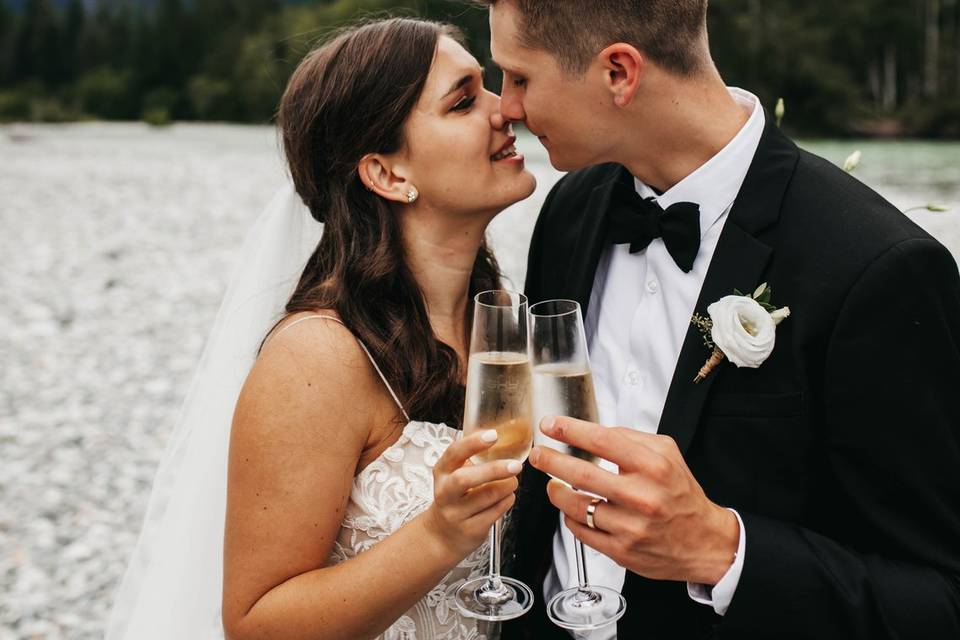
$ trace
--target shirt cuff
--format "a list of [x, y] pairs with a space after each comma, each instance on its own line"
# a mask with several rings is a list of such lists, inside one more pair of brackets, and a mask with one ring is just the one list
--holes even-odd
[[718, 583], [712, 587], [703, 584], [687, 583], [688, 597], [701, 604], [712, 606], [717, 615], [724, 616], [732, 601], [742, 572], [745, 555], [745, 529], [743, 521], [737, 511], [733, 509], [728, 509], [736, 516], [739, 526], [739, 539], [737, 551], [732, 564]]

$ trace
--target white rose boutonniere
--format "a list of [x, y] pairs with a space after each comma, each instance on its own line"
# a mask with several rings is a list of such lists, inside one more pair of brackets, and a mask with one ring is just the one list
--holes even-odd
[[772, 353], [775, 343], [776, 326], [791, 314], [788, 307], [777, 309], [770, 303], [771, 289], [765, 282], [750, 296], [735, 290], [735, 295], [726, 296], [708, 307], [709, 319], [695, 314], [691, 322], [703, 332], [706, 346], [712, 350], [712, 354], [693, 381], [697, 384], [707, 377], [720, 362], [727, 358], [738, 367], [758, 368]]

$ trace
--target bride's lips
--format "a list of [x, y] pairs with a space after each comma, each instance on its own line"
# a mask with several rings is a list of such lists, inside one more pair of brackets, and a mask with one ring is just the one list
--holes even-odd
[[516, 136], [510, 135], [501, 147], [491, 154], [490, 159], [493, 163], [501, 163], [522, 164], [524, 159], [523, 155], [517, 151], [515, 146], [516, 140]]

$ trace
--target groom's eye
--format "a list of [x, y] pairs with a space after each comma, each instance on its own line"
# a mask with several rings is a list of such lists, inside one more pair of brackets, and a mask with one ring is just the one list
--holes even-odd
[[451, 111], [464, 111], [470, 108], [475, 103], [476, 97], [474, 96], [465, 96], [452, 107]]
[[515, 76], [512, 80], [513, 86], [517, 88], [521, 88], [525, 86], [527, 81], [525, 78]]

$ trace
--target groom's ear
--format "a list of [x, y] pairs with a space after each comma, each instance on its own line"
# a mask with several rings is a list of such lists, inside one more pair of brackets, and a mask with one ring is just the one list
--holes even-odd
[[639, 88], [640, 82], [647, 64], [645, 57], [634, 47], [625, 43], [616, 43], [606, 48], [597, 55], [605, 74], [604, 81], [617, 107], [624, 108], [632, 102]]
[[411, 187], [405, 171], [395, 158], [378, 154], [367, 154], [360, 161], [358, 165], [358, 172], [360, 179], [367, 189], [387, 200], [404, 204], [408, 202], [407, 195]]

